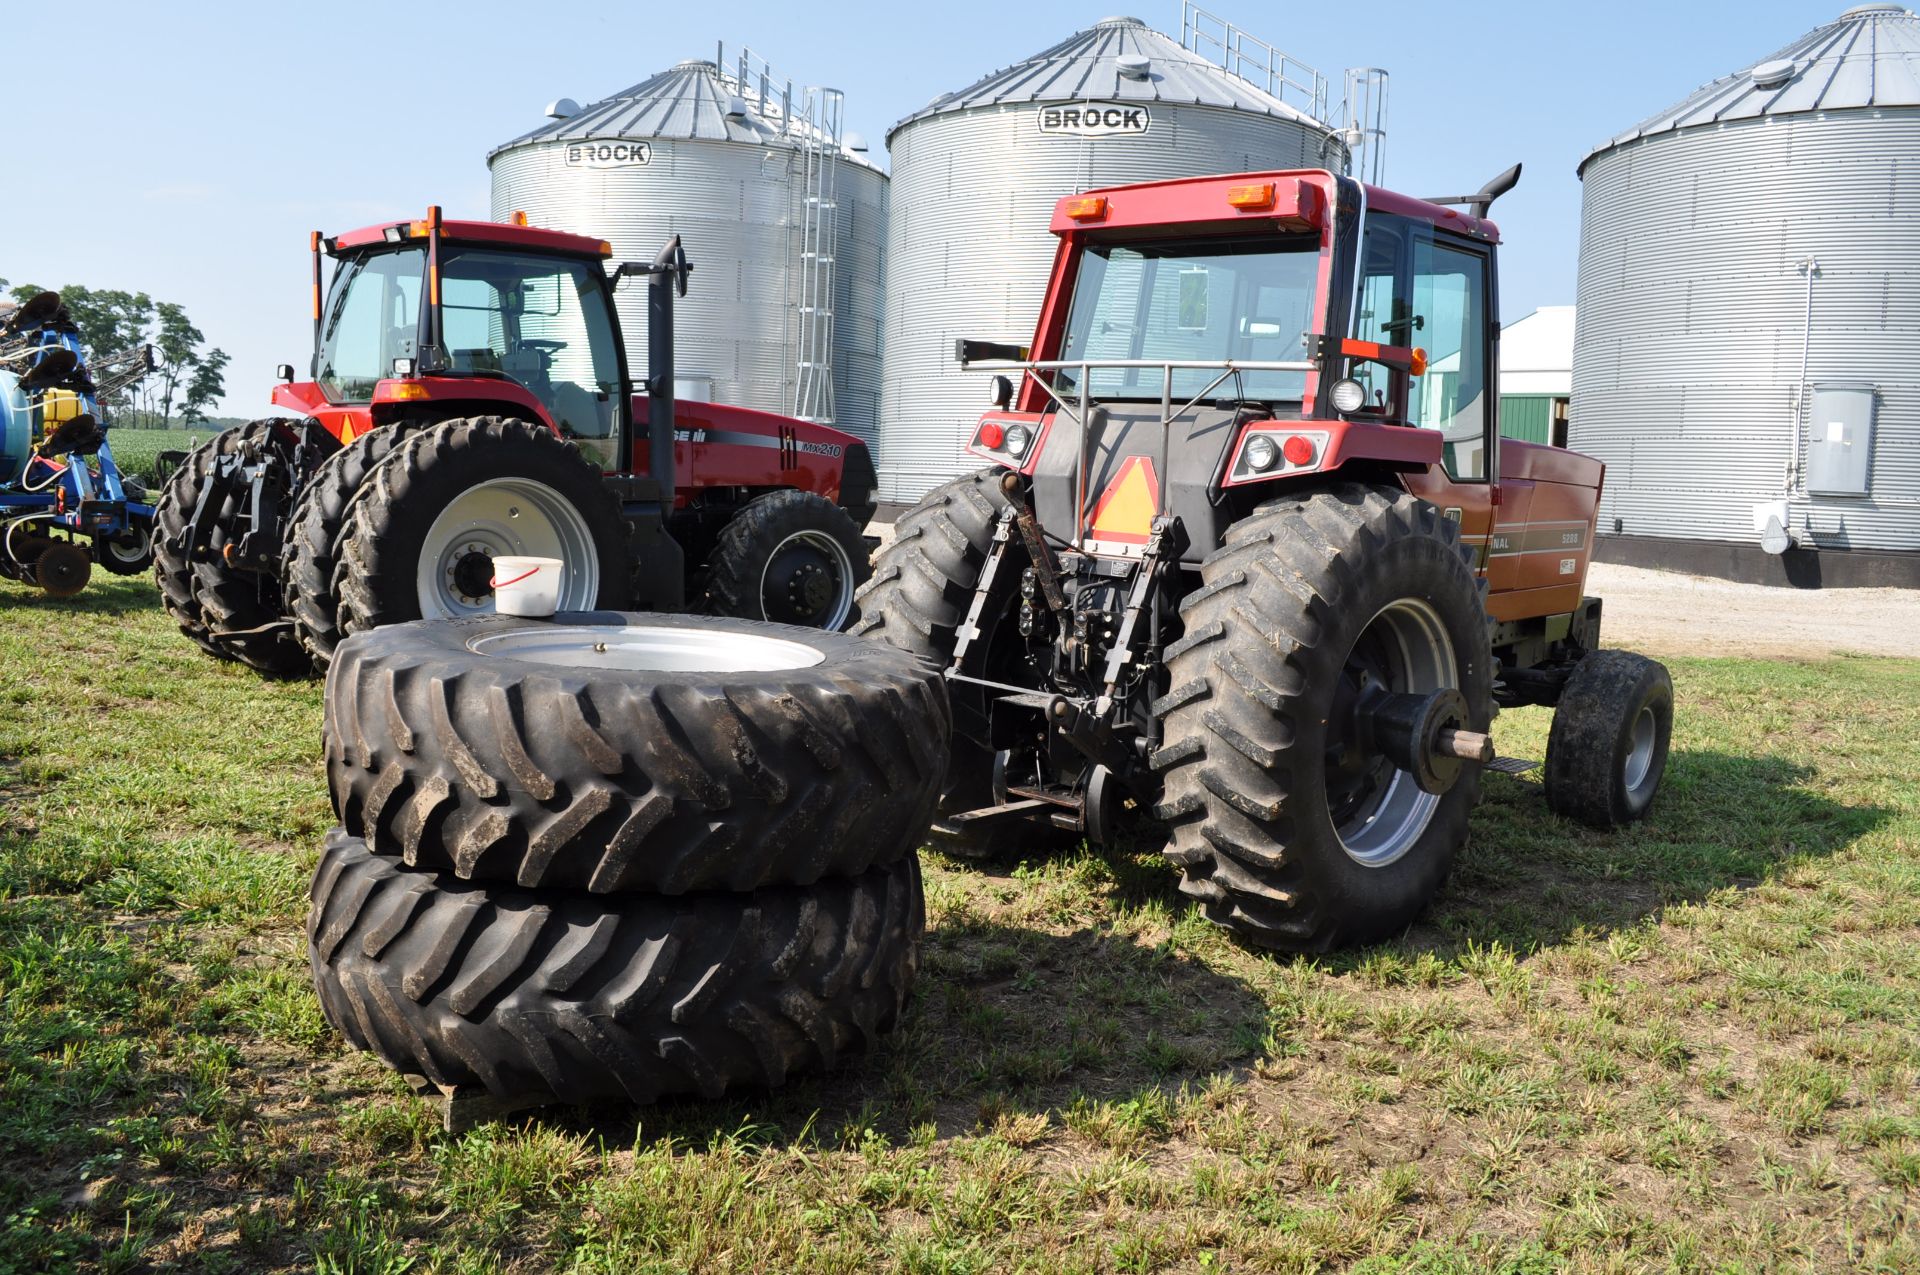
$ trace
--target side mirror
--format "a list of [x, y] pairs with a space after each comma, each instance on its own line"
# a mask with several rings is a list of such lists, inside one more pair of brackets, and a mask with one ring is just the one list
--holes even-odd
[[995, 409], [1004, 410], [1009, 408], [1013, 396], [1014, 388], [1010, 379], [1003, 375], [996, 374], [992, 381], [992, 404]]
[[291, 384], [294, 379], [294, 369], [292, 365], [287, 363], [280, 363], [275, 370], [275, 376], [280, 382]]

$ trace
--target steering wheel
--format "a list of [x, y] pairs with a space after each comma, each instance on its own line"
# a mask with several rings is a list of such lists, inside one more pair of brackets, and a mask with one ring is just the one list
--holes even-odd
[[518, 341], [519, 348], [542, 352], [553, 353], [568, 348], [568, 343], [563, 341], [547, 339], [533, 339], [523, 338]]

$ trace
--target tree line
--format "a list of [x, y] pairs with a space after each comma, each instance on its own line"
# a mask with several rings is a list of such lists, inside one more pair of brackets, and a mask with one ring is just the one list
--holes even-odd
[[[153, 300], [147, 293], [69, 285], [57, 289], [80, 334], [90, 359], [106, 358], [144, 343], [153, 346], [156, 370], [103, 406], [112, 423], [134, 428], [172, 428], [177, 417], [182, 424], [206, 423], [209, 410], [224, 394], [224, 373], [230, 357], [220, 348], [206, 348], [206, 339], [179, 304]], [[14, 285], [0, 277], [0, 294], [22, 303], [46, 289], [30, 283]]]

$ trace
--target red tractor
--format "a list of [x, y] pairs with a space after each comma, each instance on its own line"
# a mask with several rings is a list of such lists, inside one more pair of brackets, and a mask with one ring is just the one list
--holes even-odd
[[[854, 617], [854, 592], [870, 570], [862, 529], [874, 510], [875, 469], [863, 443], [842, 431], [784, 416], [674, 397], [673, 303], [692, 270], [676, 237], [654, 262], [608, 266], [609, 243], [514, 223], [443, 221], [437, 207], [421, 220], [388, 222], [313, 242], [313, 379], [298, 383], [283, 364], [272, 402], [293, 413], [224, 432], [188, 456], [169, 481], [156, 511], [156, 575], [168, 609], [184, 632], [213, 654], [283, 676], [325, 666], [344, 634], [399, 621], [490, 612], [495, 555], [533, 555], [562, 559], [561, 609], [694, 607], [741, 617], [841, 629]], [[643, 387], [631, 382], [613, 289], [633, 275], [648, 280], [648, 364]], [[336, 262], [323, 302], [322, 255]]]
[[1497, 416], [1496, 230], [1486, 211], [1519, 178], [1516, 167], [1473, 196], [1426, 202], [1314, 170], [1197, 178], [1106, 189], [1062, 200], [1051, 223], [1060, 245], [1031, 348], [962, 340], [958, 361], [1006, 369], [969, 445], [987, 468], [937, 489], [902, 517], [864, 592], [857, 629], [945, 666], [957, 733], [938, 833], [949, 848], [975, 856], [1053, 836], [1153, 836], [1211, 918], [1264, 946], [1316, 950], [1386, 937], [1409, 925], [1436, 892], [1466, 834], [1483, 767], [1530, 768], [1495, 756], [1489, 733], [1498, 705], [1554, 705], [1544, 784], [1554, 810], [1604, 828], [1643, 817], [1663, 776], [1672, 720], [1672, 684], [1660, 664], [1600, 646], [1600, 601], [1583, 594], [1604, 467], [1574, 452], [1500, 437]]

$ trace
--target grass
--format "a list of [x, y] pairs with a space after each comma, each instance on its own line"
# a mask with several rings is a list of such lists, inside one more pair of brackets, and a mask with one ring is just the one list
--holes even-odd
[[194, 443], [204, 441], [216, 431], [211, 425], [202, 425], [187, 429], [139, 429], [114, 427], [107, 433], [115, 460], [123, 474], [139, 477], [144, 481], [152, 482], [157, 456], [162, 451], [188, 451]]
[[[1321, 960], [1277, 959], [1240, 948], [1185, 907], [1157, 856], [1079, 851], [989, 870], [932, 860], [925, 970], [909, 1021], [883, 1054], [846, 1073], [724, 1103], [538, 1112], [448, 1139], [433, 1108], [327, 1031], [307, 985], [302, 930], [306, 878], [329, 817], [318, 763], [319, 687], [268, 683], [205, 659], [166, 624], [145, 582], [104, 581], [64, 607], [0, 582], [0, 1270], [432, 1272], [757, 1270], [1542, 1272], [1568, 1270], [1920, 1270], [1920, 663], [1846, 658], [1814, 663], [1674, 660], [1681, 708], [1668, 787], [1646, 826], [1604, 837], [1556, 821], [1529, 784], [1492, 776], [1469, 849], [1430, 917], [1395, 943]], [[1540, 757], [1548, 717], [1523, 709], [1497, 724], [1507, 751]]]

